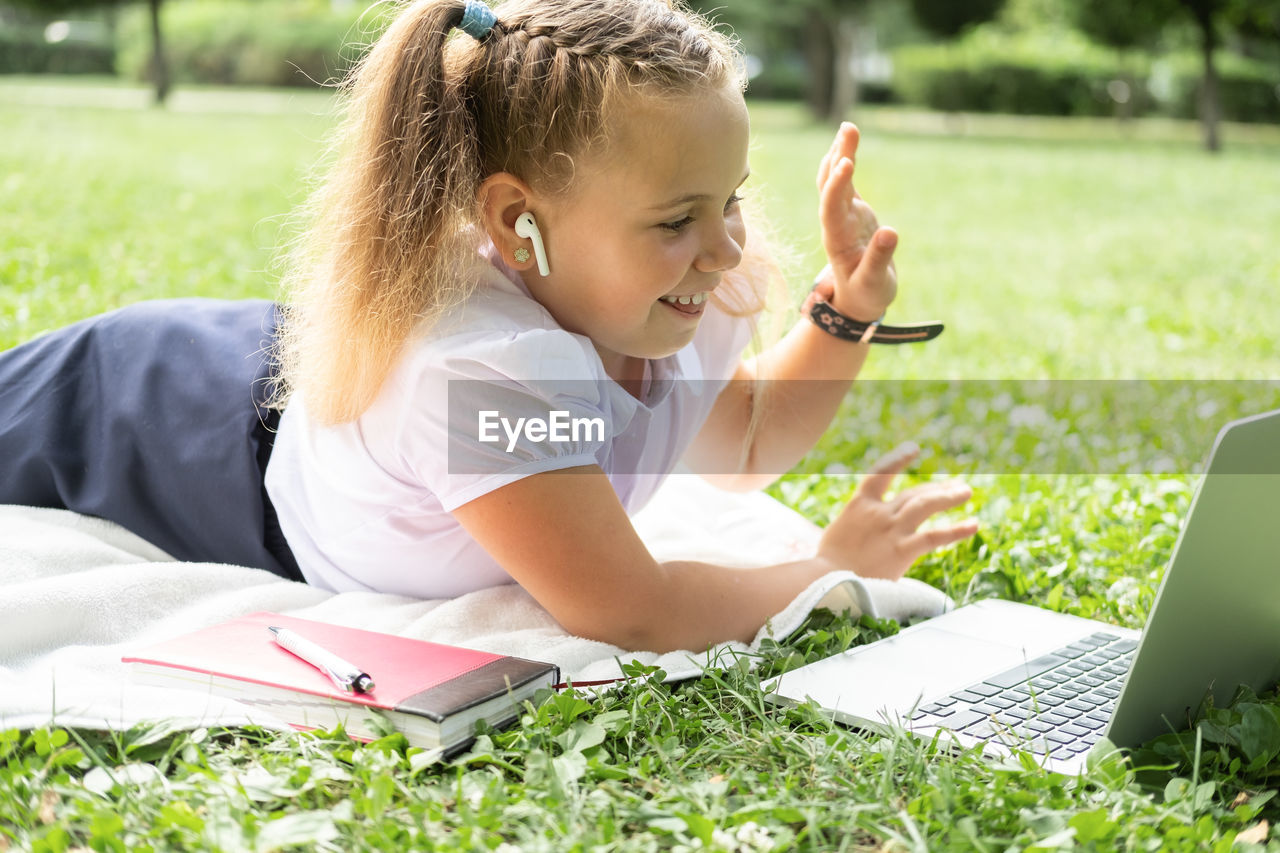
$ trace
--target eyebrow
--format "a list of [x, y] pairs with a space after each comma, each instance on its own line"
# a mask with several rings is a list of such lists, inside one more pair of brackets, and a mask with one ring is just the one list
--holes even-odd
[[[664, 210], [689, 204], [709, 200], [712, 196], [705, 193], [692, 193], [679, 196], [666, 202], [653, 206], [651, 210]], [[751, 173], [749, 169], [744, 175], [735, 188], [735, 192], [750, 176]]]

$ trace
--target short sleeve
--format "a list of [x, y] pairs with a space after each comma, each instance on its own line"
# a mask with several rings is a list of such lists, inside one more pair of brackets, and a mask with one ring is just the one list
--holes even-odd
[[396, 438], [402, 459], [412, 476], [433, 492], [446, 512], [498, 488], [534, 474], [599, 463], [600, 456], [614, 434], [616, 425], [607, 382], [592, 377], [599, 362], [577, 337], [558, 329], [532, 329], [513, 333], [481, 333], [450, 338], [445, 346], [431, 347], [413, 357], [402, 390], [407, 397], [396, 408], [403, 419]]

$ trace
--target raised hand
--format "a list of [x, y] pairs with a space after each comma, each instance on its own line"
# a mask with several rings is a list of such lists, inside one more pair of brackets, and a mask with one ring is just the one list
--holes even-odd
[[858, 195], [853, 182], [859, 133], [854, 124], [843, 123], [818, 169], [819, 215], [823, 245], [828, 259], [828, 266], [819, 277], [818, 293], [838, 311], [854, 319], [869, 322], [879, 319], [896, 296], [897, 282], [892, 257], [899, 237], [892, 228], [880, 227], [873, 209]]
[[868, 577], [900, 579], [920, 556], [973, 535], [977, 530], [977, 521], [972, 519], [956, 524], [921, 530], [921, 525], [935, 514], [961, 506], [972, 496], [971, 487], [956, 481], [923, 484], [907, 490], [886, 500], [885, 496], [894, 478], [903, 471], [919, 452], [915, 445], [902, 445], [878, 462], [860, 484], [853, 497], [826, 529], [820, 541], [818, 556], [837, 568], [847, 569]]

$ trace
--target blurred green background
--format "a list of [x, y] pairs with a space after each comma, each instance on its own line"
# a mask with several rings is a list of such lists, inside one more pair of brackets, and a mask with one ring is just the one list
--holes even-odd
[[[751, 80], [752, 176], [744, 191], [794, 251], [784, 265], [794, 288], [790, 312], [822, 263], [814, 173], [838, 119], [851, 117], [863, 131], [855, 179], [860, 192], [903, 237], [895, 258], [901, 287], [890, 321], [944, 320], [948, 331], [926, 346], [876, 349], [838, 419], [819, 446], [770, 492], [819, 523], [850, 499], [858, 471], [901, 439], [917, 439], [925, 452], [906, 482], [962, 473], [977, 491], [966, 511], [982, 521], [978, 537], [920, 560], [912, 574], [963, 600], [999, 596], [1136, 627], [1148, 611], [1194, 491], [1193, 470], [1130, 477], [1122, 466], [1082, 475], [998, 466], [1021, 437], [1020, 419], [1047, 442], [1089, 439], [1108, 429], [1115, 411], [1091, 398], [1034, 411], [964, 385], [922, 435], [897, 430], [896, 414], [937, 410], [930, 379], [1280, 380], [1280, 0], [718, 0], [715, 14], [740, 35]], [[332, 84], [375, 37], [382, 20], [364, 4], [306, 0], [172, 0], [80, 6], [55, 0], [0, 4], [0, 351], [86, 316], [145, 299], [185, 296], [270, 298], [276, 294], [273, 259], [298, 226], [290, 214], [307, 195], [337, 111]], [[926, 828], [960, 813], [970, 838], [1007, 837], [1047, 818], [1097, 827], [1096, 815], [1174, 838], [1187, 798], [1150, 807], [1145, 795], [1048, 782], [1016, 795], [1044, 799], [1044, 811], [1010, 810], [1007, 773], [991, 809], [979, 809], [992, 778], [938, 763], [946, 783], [897, 776], [901, 767], [932, 767], [912, 751], [889, 762], [877, 741], [863, 763], [915, 805], [949, 797]], [[635, 799], [648, 809], [657, 783], [675, 793], [665, 801], [705, 801], [702, 760], [743, 766], [760, 798], [790, 808], [804, 798], [783, 770], [760, 771], [754, 726], [747, 758], [724, 745], [734, 735], [699, 692], [688, 694], [698, 748], [644, 753]], [[1219, 840], [1230, 846], [1234, 824], [1220, 818], [1244, 787], [1262, 804], [1275, 793], [1270, 751], [1239, 774], [1225, 748], [1196, 740], [1179, 774], [1220, 786]], [[1183, 407], [1215, 429], [1229, 417], [1280, 407], [1280, 382], [1193, 382], [1239, 390], [1230, 407]], [[869, 807], [865, 792], [849, 790], [847, 754], [825, 741], [839, 769], [800, 761], [804, 785], [834, 792], [857, 813]], [[1139, 399], [1140, 447], [1159, 449], [1179, 426]], [[34, 831], [88, 839], [81, 814], [68, 807]], [[39, 804], [47, 775], [9, 762], [19, 795]], [[947, 469], [940, 451], [958, 426], [976, 468]], [[132, 797], [121, 818], [167, 829], [147, 798]], [[422, 777], [426, 802], [450, 802], [451, 771]], [[492, 796], [523, 804], [526, 791], [513, 783]], [[124, 802], [100, 798], [82, 815], [97, 815]], [[389, 822], [411, 814], [398, 795]], [[311, 748], [268, 744], [254, 754]], [[1207, 811], [1195, 826], [1216, 833]]]
[[[951, 112], [992, 112], [1040, 115], [1197, 118], [1205, 122], [1205, 144], [1217, 148], [1217, 121], [1280, 122], [1280, 0], [888, 0], [697, 0], [692, 4], [734, 30], [741, 38], [754, 97], [805, 101], [816, 117], [842, 118], [860, 103], [904, 104]], [[173, 85], [188, 83], [312, 87], [336, 81], [383, 27], [388, 6], [360, 0], [20, 0], [0, 2], [0, 74], [65, 73], [114, 74], [128, 80], [152, 82], [162, 100]]]
[[[903, 238], [897, 261], [902, 286], [894, 317], [947, 320], [950, 332], [928, 347], [902, 348], [872, 360], [869, 376], [892, 378], [1273, 378], [1279, 376], [1280, 279], [1280, 0], [1142, 0], [1124, 4], [1086, 0], [794, 0], [726, 0], [704, 6], [742, 39], [756, 143], [749, 191], [796, 254], [787, 268], [798, 291], [820, 266], [813, 170], [829, 143], [835, 118], [853, 118], [864, 129], [857, 187]], [[1, 4], [0, 77], [0, 348], [68, 322], [139, 299], [181, 295], [268, 296], [274, 293], [272, 264], [334, 120], [333, 84], [375, 37], [388, 7], [326, 0], [173, 0], [85, 5], [61, 0]], [[1198, 13], [1208, 10], [1219, 104], [1211, 135], [1195, 106], [1205, 73]], [[155, 23], [169, 73], [163, 109], [156, 109]]]

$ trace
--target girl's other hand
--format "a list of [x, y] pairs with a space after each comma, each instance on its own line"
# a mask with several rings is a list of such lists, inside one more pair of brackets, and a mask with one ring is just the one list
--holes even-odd
[[869, 322], [879, 319], [896, 296], [897, 284], [892, 258], [899, 237], [892, 228], [879, 227], [874, 211], [857, 193], [853, 181], [859, 132], [853, 124], [844, 122], [838, 131], [831, 147], [820, 163], [817, 176], [817, 184], [820, 196], [819, 211], [822, 239], [829, 265], [819, 277], [818, 293], [839, 312], [854, 319]]
[[894, 478], [903, 471], [919, 452], [913, 444], [900, 446], [879, 461], [861, 483], [850, 501], [824, 531], [817, 555], [836, 568], [850, 570], [862, 576], [898, 580], [921, 555], [974, 535], [978, 521], [971, 519], [957, 524], [920, 530], [920, 526], [933, 515], [961, 506], [972, 497], [971, 487], [957, 481], [922, 484], [887, 499], [885, 495]]

